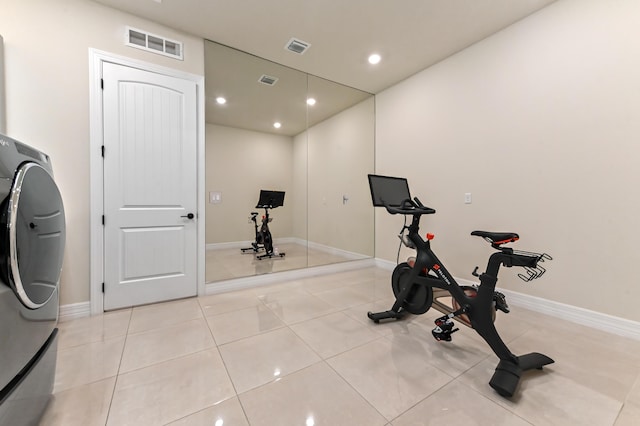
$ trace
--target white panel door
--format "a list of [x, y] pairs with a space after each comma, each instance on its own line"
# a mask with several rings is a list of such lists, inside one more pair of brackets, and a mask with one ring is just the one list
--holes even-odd
[[103, 63], [104, 147], [104, 251], [104, 274], [105, 282], [104, 309], [107, 310], [197, 295], [197, 289], [197, 115], [196, 83], [177, 78], [110, 63]]

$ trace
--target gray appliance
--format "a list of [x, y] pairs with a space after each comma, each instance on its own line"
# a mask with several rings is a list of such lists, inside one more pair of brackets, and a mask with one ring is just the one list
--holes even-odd
[[55, 374], [57, 346], [57, 325], [59, 305], [58, 288], [65, 242], [65, 215], [60, 193], [54, 181], [49, 157], [41, 152], [6, 136], [0, 135], [0, 426], [37, 425], [51, 396]]

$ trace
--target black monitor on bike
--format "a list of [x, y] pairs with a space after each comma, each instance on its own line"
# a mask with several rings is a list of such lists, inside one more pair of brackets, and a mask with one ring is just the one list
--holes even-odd
[[255, 208], [268, 208], [272, 209], [278, 207], [283, 206], [285, 193], [284, 191], [262, 190], [261, 189], [258, 203]]
[[394, 207], [398, 207], [402, 206], [404, 201], [411, 200], [407, 179], [403, 178], [385, 176], [369, 174], [368, 176], [371, 194], [374, 207], [386, 207], [386, 205]]

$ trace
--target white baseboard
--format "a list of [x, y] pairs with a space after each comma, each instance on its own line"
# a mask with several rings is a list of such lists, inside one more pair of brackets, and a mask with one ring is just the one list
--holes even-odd
[[500, 289], [505, 295], [509, 303], [518, 306], [565, 320], [625, 337], [640, 340], [640, 322], [630, 320], [554, 301], [509, 290]]
[[369, 258], [371, 257], [359, 253], [347, 251], [345, 250], [333, 247], [310, 241], [308, 243], [308, 248], [320, 251], [334, 255], [343, 257], [350, 260], [356, 260]]
[[61, 305], [59, 308], [59, 322], [63, 322], [79, 318], [91, 316], [91, 303], [87, 301], [88, 302], [83, 302], [65, 305]]
[[[640, 322], [630, 320], [554, 301], [509, 290], [499, 289], [507, 298], [510, 305], [523, 307], [530, 310], [625, 337], [640, 340]], [[356, 260], [334, 264], [241, 278], [205, 284], [205, 295], [214, 294], [243, 289], [303, 278], [340, 272], [374, 266], [390, 271], [397, 266], [395, 262], [379, 259], [369, 259]], [[60, 306], [59, 317], [59, 322], [90, 316], [90, 301]], [[471, 285], [477, 283], [470, 280], [455, 278], [460, 284]]]
[[215, 282], [206, 284], [205, 289], [205, 294], [208, 295], [255, 287], [316, 276], [352, 270], [375, 266], [375, 260], [371, 258], [360, 260], [356, 260], [333, 264], [299, 269], [288, 271], [279, 272]]
[[375, 261], [376, 266], [382, 269], [386, 270], [391, 271], [395, 268], [397, 264], [394, 262], [382, 259], [376, 258]]
[[[640, 322], [630, 320], [550, 300], [513, 291], [498, 288], [498, 290], [505, 294], [510, 305], [517, 306], [561, 319], [625, 337], [640, 340]], [[379, 259], [375, 259], [376, 266], [388, 270], [392, 270], [396, 266], [395, 262]], [[455, 277], [456, 281], [460, 284], [465, 285], [472, 285], [479, 283], [472, 281]]]

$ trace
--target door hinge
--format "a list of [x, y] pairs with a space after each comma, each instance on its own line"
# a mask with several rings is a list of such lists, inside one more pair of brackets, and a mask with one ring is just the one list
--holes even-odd
[[104, 227], [105, 223], [105, 215], [102, 215], [102, 224]]
[[104, 159], [105, 155], [105, 147], [103, 144], [101, 147], [101, 155]]
[[103, 281], [102, 286], [102, 293], [106, 292], [105, 291], [105, 284]]
[[101, 89], [104, 90], [104, 79], [101, 78], [100, 85], [101, 83]]

